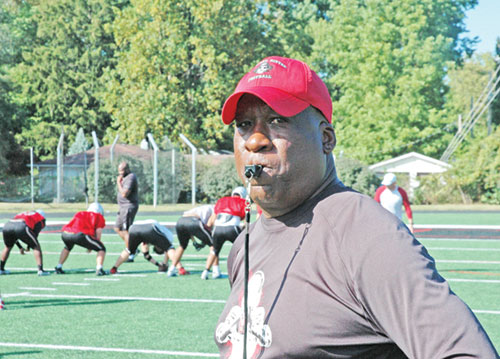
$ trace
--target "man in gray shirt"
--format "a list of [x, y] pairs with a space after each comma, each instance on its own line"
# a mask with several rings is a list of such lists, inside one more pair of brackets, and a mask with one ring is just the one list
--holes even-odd
[[264, 169], [259, 177], [251, 179], [251, 197], [262, 209], [263, 215], [250, 227], [248, 301], [244, 302], [244, 236], [240, 235], [233, 245], [227, 261], [231, 292], [216, 328], [215, 337], [222, 358], [243, 358], [245, 304], [248, 309], [246, 352], [248, 358], [418, 358], [494, 358], [498, 356], [484, 329], [467, 305], [451, 291], [449, 285], [437, 271], [433, 259], [402, 222], [386, 211], [373, 200], [344, 186], [337, 177], [332, 151], [337, 141], [332, 126], [332, 103], [327, 88], [319, 77], [305, 63], [291, 59], [273, 56], [263, 60], [242, 78], [233, 94], [227, 100], [222, 111], [223, 123], [235, 123], [234, 148], [237, 172], [244, 182], [245, 165], [260, 165]]
[[[115, 232], [122, 238], [125, 243], [125, 248], [128, 248], [129, 233], [128, 231], [134, 220], [139, 207], [138, 194], [138, 183], [136, 175], [131, 172], [127, 162], [121, 162], [118, 167], [117, 188], [117, 201], [119, 208], [116, 221], [114, 227]], [[132, 253], [129, 258], [129, 261], [133, 261], [135, 253]]]

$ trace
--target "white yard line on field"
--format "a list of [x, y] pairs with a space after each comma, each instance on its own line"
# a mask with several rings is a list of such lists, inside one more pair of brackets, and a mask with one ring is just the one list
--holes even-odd
[[72, 286], [88, 286], [91, 284], [87, 283], [80, 283], [62, 282], [52, 282], [52, 285], [60, 285], [65, 286], [63, 285]]
[[452, 278], [447, 278], [446, 280], [449, 282], [463, 282], [482, 283], [500, 283], [500, 280], [495, 280], [477, 279], [470, 279]]
[[434, 238], [428, 237], [430, 238], [424, 237], [420, 237], [416, 236], [420, 242], [431, 241], [455, 241], [463, 243], [464, 242], [478, 242], [489, 243], [500, 242], [500, 239], [492, 239], [470, 238], [466, 239], [454, 238]]
[[500, 264], [500, 261], [491, 261], [471, 260], [439, 260], [439, 259], [435, 261], [438, 263], [452, 263], [473, 264]]
[[413, 227], [417, 229], [423, 228], [426, 229], [481, 229], [491, 229], [496, 230], [500, 229], [500, 225], [463, 225], [457, 224], [449, 225], [427, 224], [417, 224]]
[[474, 313], [479, 314], [487, 314], [500, 315], [500, 311], [486, 310], [474, 310]]
[[89, 281], [116, 281], [114, 282], [119, 281], [121, 280], [118, 278], [84, 278], [84, 280]]
[[26, 290], [32, 290], [49, 291], [55, 291], [58, 289], [56, 288], [51, 288], [35, 287], [18, 287], [19, 289]]
[[59, 345], [40, 344], [16, 343], [0, 342], [0, 346], [5, 347], [37, 348], [41, 349], [64, 350], [87, 351], [109, 352], [132, 353], [148, 354], [165, 355], [193, 357], [212, 357], [216, 358], [219, 357], [219, 354], [207, 353], [191, 352], [160, 350], [138, 349], [114, 348], [95, 347], [83, 346]]

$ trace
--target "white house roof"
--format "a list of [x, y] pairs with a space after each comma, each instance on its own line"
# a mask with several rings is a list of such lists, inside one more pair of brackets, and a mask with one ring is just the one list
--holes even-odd
[[398, 173], [439, 173], [444, 172], [452, 167], [447, 163], [415, 152], [411, 152], [406, 154], [387, 160], [369, 166], [369, 169], [377, 173], [393, 172]]

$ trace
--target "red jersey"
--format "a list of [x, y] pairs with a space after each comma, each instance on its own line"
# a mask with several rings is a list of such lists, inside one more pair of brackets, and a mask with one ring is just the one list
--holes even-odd
[[219, 199], [216, 203], [214, 210], [215, 214], [224, 213], [239, 217], [244, 220], [245, 216], [245, 207], [246, 203], [245, 200], [239, 197], [233, 197], [227, 196], [229, 197], [224, 197]]
[[15, 216], [14, 219], [20, 219], [24, 220], [25, 223], [31, 230], [35, 230], [35, 226], [39, 223], [41, 224], [41, 228], [45, 228], [45, 221], [44, 223], [45, 218], [40, 214], [37, 212], [24, 212]]
[[82, 211], [75, 214], [73, 218], [67, 225], [63, 226], [62, 231], [72, 233], [83, 233], [92, 237], [96, 237], [95, 236], [96, 229], [105, 227], [105, 220], [103, 216], [99, 213], [84, 211]]

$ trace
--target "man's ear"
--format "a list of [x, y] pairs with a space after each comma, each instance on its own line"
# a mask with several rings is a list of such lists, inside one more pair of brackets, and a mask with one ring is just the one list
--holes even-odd
[[332, 126], [327, 122], [323, 121], [320, 125], [320, 129], [322, 133], [322, 137], [323, 151], [325, 154], [329, 154], [332, 152], [336, 145], [336, 139], [335, 132]]

